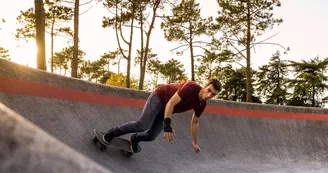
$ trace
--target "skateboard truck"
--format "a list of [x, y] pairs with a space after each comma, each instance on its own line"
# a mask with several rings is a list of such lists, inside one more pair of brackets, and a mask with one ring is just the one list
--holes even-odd
[[[103, 141], [103, 135], [105, 134], [104, 132], [100, 132], [95, 129], [94, 128], [94, 133], [95, 135], [93, 139], [93, 142], [95, 142], [95, 144], [99, 144], [100, 145], [100, 149], [101, 151], [105, 151], [109, 145], [110, 146], [116, 148], [123, 152], [123, 154], [130, 158], [134, 153], [130, 148], [130, 141], [126, 139], [118, 137], [113, 138], [111, 142], [108, 144]], [[138, 147], [138, 152], [141, 152], [141, 148], [139, 144]]]

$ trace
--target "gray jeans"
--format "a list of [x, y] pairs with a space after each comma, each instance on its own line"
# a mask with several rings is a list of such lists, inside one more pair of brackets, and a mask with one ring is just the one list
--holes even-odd
[[121, 125], [117, 126], [114, 131], [115, 136], [120, 136], [125, 134], [130, 133], [136, 132], [136, 140], [139, 141], [151, 141], [156, 139], [156, 138], [160, 133], [162, 129], [162, 125], [164, 118], [165, 105], [163, 104], [158, 96], [153, 93], [151, 93], [148, 98], [146, 103], [141, 114], [141, 118], [139, 120], [135, 121], [131, 121]]

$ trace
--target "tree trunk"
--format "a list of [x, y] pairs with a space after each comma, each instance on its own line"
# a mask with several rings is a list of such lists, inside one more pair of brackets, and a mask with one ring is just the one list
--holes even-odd
[[237, 101], [237, 86], [234, 86], [234, 94], [235, 96], [234, 95], [233, 101]]
[[250, 20], [251, 20], [250, 15], [250, 0], [248, 0], [247, 3], [247, 41], [246, 45], [247, 53], [246, 60], [247, 58], [246, 75], [246, 102], [251, 102], [251, 94], [252, 96], [251, 89], [251, 78], [250, 61], [250, 50], [251, 34], [250, 29], [251, 25]]
[[189, 27], [190, 33], [189, 38], [190, 36], [189, 41], [190, 50], [191, 66], [191, 80], [194, 81], [195, 81], [194, 76], [194, 58], [193, 51], [192, 36], [193, 32], [192, 31], [192, 24], [190, 20], [189, 21]]
[[154, 2], [153, 13], [152, 20], [147, 33], [146, 36], [146, 45], [145, 49], [144, 56], [142, 63], [143, 63], [140, 75], [139, 90], [143, 90], [145, 74], [146, 70], [147, 63], [148, 57], [149, 47], [150, 37], [154, 24], [156, 17], [156, 12], [161, 1], [162, 0], [157, 0]]
[[45, 42], [45, 14], [44, 9], [43, 0], [36, 0], [34, 1], [35, 7], [35, 13], [36, 31], [36, 35], [37, 53], [37, 68], [46, 71], [46, 61]]
[[79, 39], [78, 36], [79, 16], [79, 0], [75, 0], [74, 17], [74, 40], [73, 53], [72, 68], [72, 72], [71, 77], [73, 77], [77, 78], [78, 58], [78, 49], [79, 51], [78, 44]]
[[127, 70], [126, 87], [128, 88], [132, 87], [130, 85], [130, 79], [131, 63], [131, 56], [132, 46], [133, 32], [134, 26], [133, 28], [135, 13], [135, 3], [131, 2], [133, 3], [132, 12], [132, 19], [131, 24], [130, 35], [129, 46], [128, 55]]
[[[122, 27], [118, 28], [118, 3], [116, 0], [115, 7], [116, 5], [115, 12], [115, 29], [116, 37], [119, 48], [119, 50], [121, 54], [123, 57], [124, 58], [128, 61], [128, 57], [125, 55], [121, 46], [119, 37], [118, 33], [118, 29], [120, 29], [121, 31]], [[119, 58], [118, 65], [118, 72], [117, 74], [121, 73], [120, 72], [120, 60]], [[123, 38], [122, 34], [121, 37]]]
[[143, 30], [144, 32], [143, 27], [143, 15], [141, 7], [140, 10], [140, 26], [141, 42], [140, 57], [140, 77], [138, 89], [141, 90], [143, 89], [143, 81], [142, 79], [144, 78], [144, 74], [142, 73], [143, 69], [143, 61], [144, 61], [143, 59], [145, 55], [144, 54], [144, 41]]
[[51, 72], [53, 73], [54, 64], [53, 60], [53, 56], [54, 42], [54, 27], [55, 19], [54, 17], [52, 22], [51, 29]]
[[313, 84], [312, 89], [312, 107], [315, 107], [315, 87]]

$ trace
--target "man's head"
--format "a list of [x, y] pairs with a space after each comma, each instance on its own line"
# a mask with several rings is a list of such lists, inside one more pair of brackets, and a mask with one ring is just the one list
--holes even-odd
[[211, 99], [221, 91], [222, 87], [221, 83], [220, 82], [220, 81], [215, 78], [210, 78], [208, 82], [204, 87], [200, 93], [200, 98], [203, 100], [207, 100]]

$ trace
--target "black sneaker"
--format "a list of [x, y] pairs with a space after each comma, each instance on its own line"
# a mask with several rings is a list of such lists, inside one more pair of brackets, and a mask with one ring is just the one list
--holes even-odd
[[138, 151], [138, 143], [139, 143], [136, 139], [136, 134], [133, 134], [130, 138], [130, 147], [131, 151], [134, 151], [132, 152], [137, 153]]
[[115, 136], [114, 131], [114, 129], [109, 130], [108, 132], [103, 135], [103, 141], [107, 144], [109, 144]]

